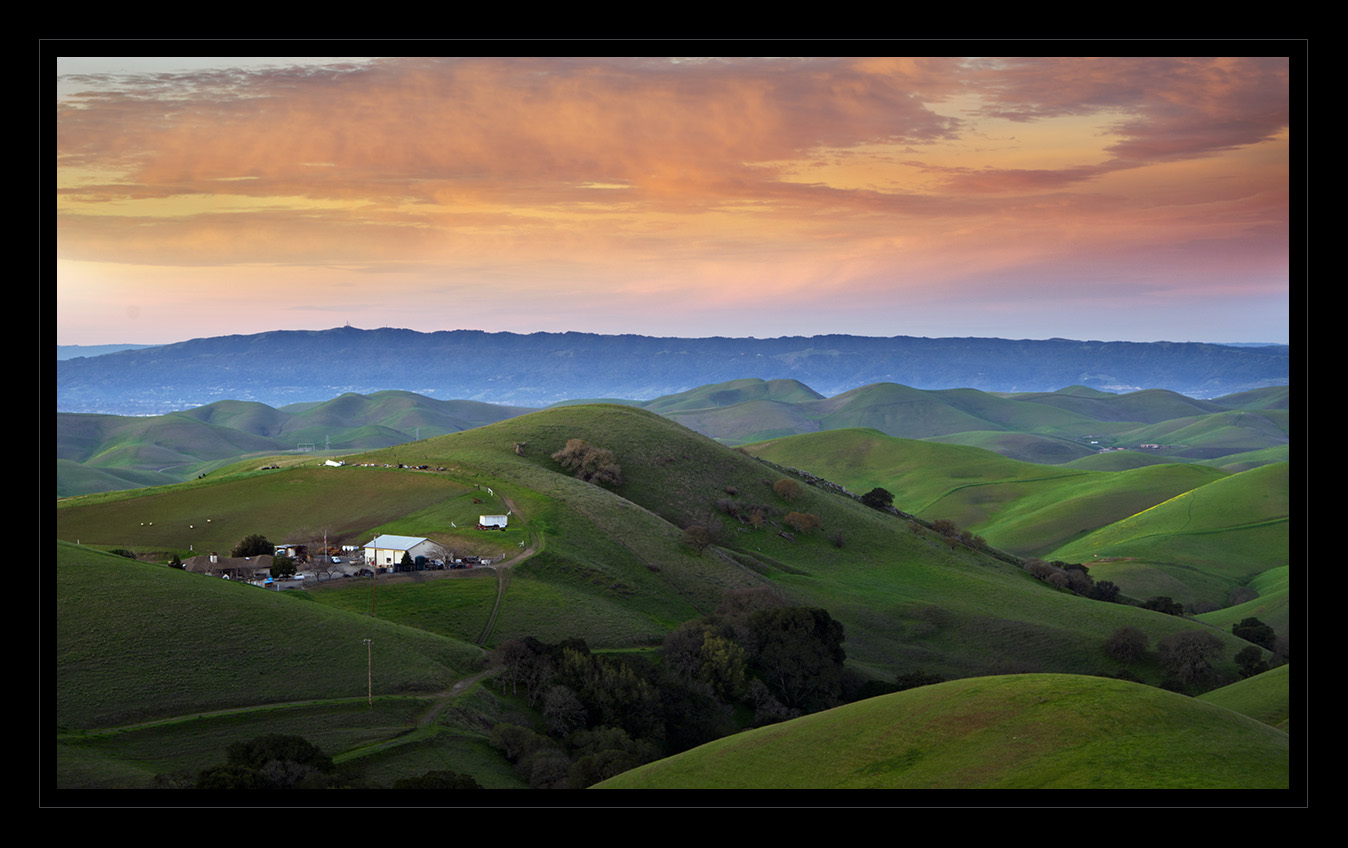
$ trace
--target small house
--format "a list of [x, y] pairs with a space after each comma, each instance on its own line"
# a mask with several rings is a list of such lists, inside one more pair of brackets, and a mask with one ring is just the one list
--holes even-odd
[[249, 557], [225, 557], [212, 554], [195, 556], [183, 561], [184, 569], [191, 572], [229, 578], [233, 580], [251, 581], [257, 576], [264, 573], [269, 574], [273, 563], [273, 557], [264, 555]]

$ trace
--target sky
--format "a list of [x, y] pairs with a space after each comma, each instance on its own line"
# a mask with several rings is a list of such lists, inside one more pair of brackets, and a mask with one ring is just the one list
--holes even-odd
[[1290, 76], [1288, 57], [1260, 58], [789, 58], [63, 58], [57, 59], [56, 335], [58, 344], [166, 343], [211, 336], [339, 327], [751, 337], [831, 334], [1280, 343], [1289, 342]]

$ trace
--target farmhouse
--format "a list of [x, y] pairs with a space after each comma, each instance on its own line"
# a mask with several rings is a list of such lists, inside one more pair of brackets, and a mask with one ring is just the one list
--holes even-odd
[[440, 552], [440, 546], [426, 538], [394, 535], [382, 535], [365, 544], [364, 549], [365, 561], [370, 566], [394, 566], [400, 563], [405, 553], [413, 559], [419, 556], [432, 557]]
[[263, 572], [269, 575], [273, 562], [273, 557], [264, 555], [249, 557], [223, 557], [213, 553], [207, 555], [198, 555], [183, 561], [184, 569], [191, 572], [212, 575], [237, 580], [250, 581]]

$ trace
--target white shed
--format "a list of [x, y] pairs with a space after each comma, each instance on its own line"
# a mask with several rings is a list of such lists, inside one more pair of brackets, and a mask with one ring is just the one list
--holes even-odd
[[505, 529], [508, 522], [508, 515], [480, 515], [479, 520], [479, 527], [484, 528], [494, 528]]

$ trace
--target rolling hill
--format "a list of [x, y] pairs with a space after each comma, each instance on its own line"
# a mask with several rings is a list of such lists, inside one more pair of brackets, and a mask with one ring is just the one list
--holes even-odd
[[[464, 524], [479, 511], [512, 509], [519, 522], [498, 544], [532, 546], [540, 552], [516, 570], [491, 641], [527, 634], [554, 640], [576, 636], [610, 647], [652, 644], [681, 621], [709, 612], [730, 587], [769, 586], [792, 602], [824, 607], [848, 625], [848, 652], [859, 667], [884, 677], [915, 666], [950, 676], [1032, 670], [1090, 673], [1110, 668], [1098, 646], [1116, 627], [1133, 622], [1160, 636], [1186, 623], [1128, 606], [1096, 603], [1053, 590], [1010, 563], [949, 542], [920, 525], [867, 508], [851, 498], [807, 484], [790, 504], [775, 493], [771, 484], [787, 475], [645, 410], [622, 406], [561, 407], [384, 451], [349, 456], [346, 468], [304, 467], [244, 473], [147, 492], [68, 499], [57, 510], [58, 538], [142, 550], [224, 549], [250, 531], [286, 540], [327, 527], [329, 536], [360, 544], [376, 531], [426, 535], [450, 547], [477, 543]], [[622, 464], [625, 482], [611, 491], [563, 473], [551, 456], [573, 437], [611, 449]], [[694, 521], [718, 527], [718, 545], [700, 557], [684, 543], [683, 528]], [[792, 511], [816, 515], [823, 530], [795, 535], [784, 530], [784, 516]], [[382, 468], [396, 456], [446, 471]], [[768, 518], [758, 529], [737, 517], [762, 511]], [[474, 503], [487, 488], [496, 500]]]
[[1199, 460], [1287, 445], [1289, 425], [1286, 387], [1201, 401], [1171, 391], [1151, 389], [1115, 395], [1074, 386], [1054, 392], [1011, 394], [962, 389], [925, 390], [889, 383], [867, 385], [830, 397], [813, 398], [752, 391], [754, 381], [740, 381], [704, 387], [679, 396], [679, 403], [666, 403], [664, 399], [642, 404], [727, 444], [735, 445], [812, 432], [854, 428], [871, 429], [902, 438], [953, 441], [983, 447], [1017, 459], [1056, 464], [1079, 459], [1109, 450], [1130, 449], [1169, 461]]
[[229, 400], [159, 416], [139, 417], [59, 413], [57, 417], [57, 496], [180, 482], [214, 470], [245, 455], [269, 455], [300, 448], [345, 451], [391, 446], [426, 437], [467, 429], [533, 410], [467, 401], [439, 401], [409, 392], [388, 391], [366, 396], [349, 393], [331, 400], [276, 409], [261, 403]]
[[1291, 786], [1288, 734], [1226, 707], [1129, 682], [1093, 677], [1036, 674], [969, 678], [886, 695], [731, 736], [627, 772], [598, 784], [597, 789], [1198, 789], [1284, 790]]
[[[795, 380], [742, 379], [702, 387], [649, 401], [620, 401], [658, 413], [731, 446], [808, 433], [856, 428], [875, 429], [888, 435], [977, 447], [1023, 461], [1098, 470], [1118, 470], [1168, 462], [1186, 462], [1234, 471], [1288, 459], [1289, 427], [1286, 386], [1203, 402], [1156, 389], [1118, 396], [1074, 386], [1052, 393], [1004, 395], [966, 389], [926, 391], [889, 383], [864, 386], [827, 399]], [[212, 471], [241, 456], [329, 448], [340, 453], [394, 445], [495, 422], [534, 410], [468, 401], [439, 401], [409, 392], [382, 391], [368, 396], [350, 393], [326, 401], [294, 404], [277, 409], [256, 402], [222, 401], [161, 416], [135, 417], [59, 413], [57, 417], [57, 496], [179, 482]]]
[[[814, 433], [745, 446], [746, 452], [841, 483], [857, 493], [879, 486], [894, 494], [895, 507], [929, 520], [947, 519], [1020, 556], [1085, 563], [1097, 579], [1111, 580], [1136, 599], [1162, 595], [1210, 609], [1226, 606], [1232, 590], [1248, 586], [1259, 574], [1289, 564], [1289, 464], [1275, 463], [1233, 473], [1198, 464], [1149, 464], [1110, 472], [1023, 463], [975, 448], [891, 437], [872, 429]], [[1285, 633], [1285, 612], [1281, 612], [1279, 631]]]
[[[157, 774], [216, 762], [225, 742], [280, 725], [319, 739], [331, 753], [365, 762], [390, 779], [450, 761], [496, 787], [521, 785], [487, 742], [485, 728], [529, 710], [488, 690], [470, 686], [441, 721], [425, 725], [422, 718], [455, 680], [473, 679], [482, 650], [515, 638], [583, 639], [595, 650], [649, 650], [682, 623], [712, 612], [728, 590], [759, 587], [794, 605], [826, 608], [844, 626], [849, 673], [881, 682], [912, 671], [966, 678], [1113, 674], [1126, 670], [1103, 652], [1104, 640], [1122, 626], [1138, 627], [1154, 642], [1203, 624], [1120, 604], [1091, 601], [1037, 580], [1008, 560], [952, 542], [922, 523], [868, 508], [835, 488], [767, 464], [647, 410], [625, 405], [561, 406], [399, 446], [349, 454], [340, 468], [313, 457], [292, 457], [275, 469], [244, 462], [171, 486], [87, 495], [57, 502], [58, 668], [59, 762], [69, 785], [142, 785]], [[255, 531], [285, 541], [365, 542], [375, 533], [423, 534], [450, 548], [523, 559], [497, 571], [338, 582], [304, 593], [274, 593], [95, 552], [92, 548], [127, 548], [156, 556], [224, 549]], [[562, 468], [552, 456], [574, 438], [613, 451], [623, 482], [608, 488], [585, 482]], [[1246, 642], [1212, 628], [1223, 647], [1217, 673], [1234, 678], [1233, 656]], [[714, 528], [716, 544], [700, 552], [687, 543], [683, 529], [693, 521]], [[511, 514], [507, 532], [484, 534], [471, 526], [480, 512]], [[1157, 684], [1165, 677], [1156, 656], [1148, 655], [1125, 671]], [[785, 521], [790, 512], [813, 514], [822, 528], [793, 533]], [[372, 705], [363, 701], [366, 638], [373, 648]], [[1213, 745], [1247, 745], [1214, 729]], [[800, 491], [788, 496], [775, 484], [794, 479]], [[1142, 698], [1119, 710], [1149, 710]]]

